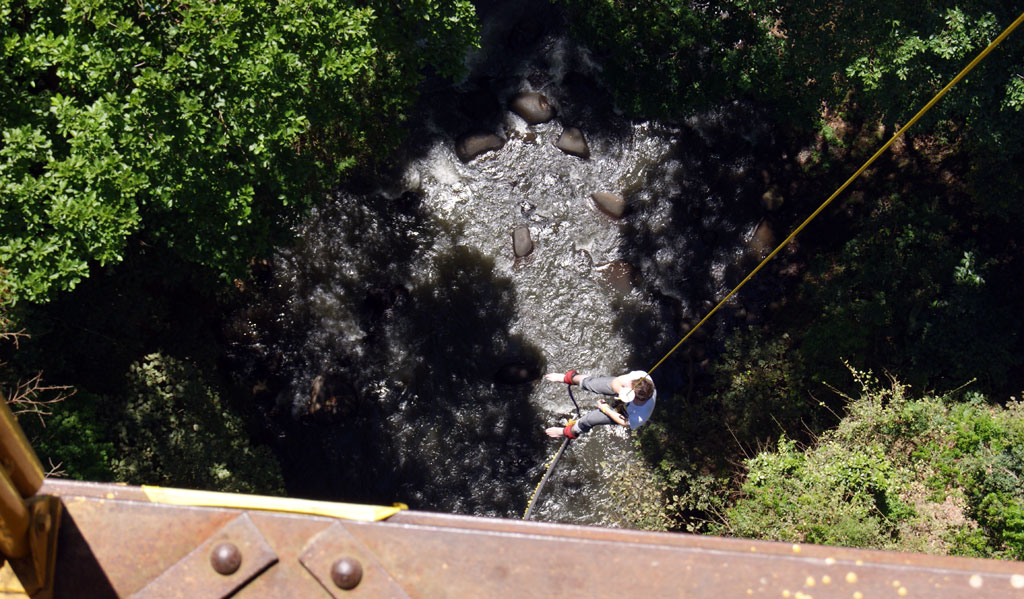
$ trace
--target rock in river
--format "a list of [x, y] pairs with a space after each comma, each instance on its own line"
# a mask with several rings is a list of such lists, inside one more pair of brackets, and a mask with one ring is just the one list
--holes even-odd
[[535, 92], [525, 92], [516, 96], [511, 103], [511, 110], [524, 119], [527, 123], [531, 125], [543, 123], [552, 119], [556, 113], [545, 95]]
[[628, 263], [621, 260], [616, 260], [597, 265], [594, 269], [602, 275], [603, 280], [613, 289], [621, 294], [627, 294], [633, 289], [632, 280], [635, 269]]
[[555, 144], [563, 152], [583, 158], [588, 158], [590, 154], [588, 145], [581, 130], [575, 127], [565, 127]]
[[494, 133], [471, 133], [460, 136], [455, 145], [455, 151], [459, 159], [463, 162], [468, 162], [473, 159], [486, 152], [501, 149], [506, 141]]
[[747, 243], [747, 247], [750, 252], [759, 258], [763, 258], [775, 248], [776, 240], [773, 228], [770, 222], [766, 219], [762, 219], [757, 226]]
[[534, 247], [529, 228], [523, 224], [514, 229], [512, 234], [513, 240], [513, 248], [516, 257], [524, 257], [528, 255], [532, 252]]
[[625, 212], [626, 206], [625, 200], [617, 194], [605, 192], [597, 192], [592, 194], [592, 198], [599, 209], [610, 216], [617, 219], [622, 217]]

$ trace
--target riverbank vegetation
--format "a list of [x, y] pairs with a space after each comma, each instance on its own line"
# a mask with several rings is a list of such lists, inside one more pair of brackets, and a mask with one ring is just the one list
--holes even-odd
[[[189, 6], [0, 1], [3, 68], [0, 72], [0, 253], [5, 347], [1, 359], [6, 395], [43, 368], [46, 377], [78, 388], [70, 398], [39, 386], [45, 418], [22, 418], [43, 460], [70, 477], [269, 493], [285, 492], [282, 475], [244, 398], [257, 393], [226, 373], [222, 318], [272, 247], [288, 241], [292, 225], [343, 175], [373, 170], [390, 157], [425, 76], [458, 77], [479, 39], [474, 7], [466, 1], [332, 3], [237, 1]], [[1016, 32], [808, 230], [764, 277], [776, 277], [775, 291], [740, 294], [736, 304], [762, 304], [764, 317], [721, 324], [702, 342], [708, 355], [681, 354], [665, 365], [688, 379], [689, 388], [659, 402], [657, 417], [635, 438], [645, 460], [624, 473], [615, 492], [624, 505], [642, 505], [623, 525], [784, 540], [1017, 559], [1024, 559], [1024, 419], [1019, 402], [1024, 386], [1024, 250], [1021, 246], [1024, 132], [1024, 31]], [[781, 232], [799, 222], [1018, 14], [1013, 3], [970, 0], [907, 5], [870, 0], [833, 4], [739, 0], [707, 6], [674, 0], [631, 3], [556, 0], [578, 42], [590, 48], [620, 108], [634, 118], [680, 123], [696, 113], [739, 101], [758, 106], [780, 134], [783, 156], [765, 158], [764, 190], [749, 203]], [[14, 345], [22, 328], [35, 339]]]
[[862, 392], [848, 399], [847, 413], [838, 424], [805, 447], [783, 435], [772, 452], [762, 452], [744, 461], [748, 472], [741, 489], [742, 496], [710, 530], [724, 534], [788, 541], [1012, 559], [1024, 557], [1024, 500], [1019, 479], [1024, 468], [1020, 448], [1024, 424], [1021, 402], [1013, 396], [1005, 406], [993, 405], [975, 391], [915, 396], [895, 378], [882, 383], [867, 374], [852, 370]]

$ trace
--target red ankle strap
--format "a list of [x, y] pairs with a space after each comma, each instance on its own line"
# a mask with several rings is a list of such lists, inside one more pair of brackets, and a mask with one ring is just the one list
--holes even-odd
[[564, 428], [563, 431], [564, 435], [570, 439], [576, 439], [577, 435], [573, 433], [573, 427], [575, 423], [574, 421], [570, 421]]
[[570, 385], [574, 384], [573, 381], [573, 377], [579, 372], [575, 370], [568, 370], [565, 374], [563, 378], [563, 382]]

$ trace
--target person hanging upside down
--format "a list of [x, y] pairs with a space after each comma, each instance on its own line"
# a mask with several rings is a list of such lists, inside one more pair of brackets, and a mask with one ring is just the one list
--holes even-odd
[[634, 371], [616, 377], [583, 375], [574, 370], [563, 373], [547, 373], [544, 378], [548, 381], [579, 385], [583, 389], [596, 393], [617, 398], [616, 403], [622, 402], [624, 410], [620, 412], [600, 398], [597, 403], [598, 409], [590, 412], [577, 421], [570, 420], [565, 427], [549, 427], [545, 431], [549, 437], [568, 437], [572, 439], [591, 430], [595, 426], [616, 424], [629, 427], [634, 430], [645, 424], [653, 411], [656, 400], [656, 390], [652, 380], [645, 371]]

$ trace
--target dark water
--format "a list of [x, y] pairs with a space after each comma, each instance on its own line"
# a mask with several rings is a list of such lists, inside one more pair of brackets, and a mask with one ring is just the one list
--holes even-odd
[[[675, 125], [630, 121], [617, 114], [593, 58], [567, 36], [561, 14], [543, 3], [500, 4], [484, 8], [484, 48], [469, 61], [473, 72], [456, 86], [429, 83], [398, 168], [375, 189], [341, 189], [300, 227], [296, 247], [283, 249], [263, 268], [250, 305], [236, 315], [230, 334], [235, 371], [253, 390], [270, 440], [282, 457], [289, 492], [298, 496], [381, 503], [406, 502], [413, 508], [518, 518], [558, 443], [543, 436], [543, 428], [565, 416], [571, 407], [564, 385], [542, 382], [539, 374], [573, 368], [600, 374], [650, 368], [725, 289], [737, 281], [751, 240], [764, 215], [759, 160], [779, 152], [754, 108], [734, 103]], [[572, 444], [536, 511], [538, 519], [613, 525], [619, 520], [605, 484], [624, 463], [639, 459], [626, 431], [608, 428]], [[539, 91], [553, 100], [559, 117], [532, 127], [504, 107], [520, 91]], [[453, 141], [463, 132], [483, 129], [508, 138], [503, 148], [463, 165], [454, 154]], [[693, 352], [672, 358], [655, 373], [660, 411], [687, 382]], [[568, 124], [583, 129], [592, 154], [585, 160], [562, 153], [552, 143]], [[622, 194], [630, 205], [626, 217], [617, 221], [596, 210], [589, 195], [600, 190]], [[528, 225], [536, 248], [526, 259], [513, 256], [511, 232], [518, 225]], [[759, 318], [762, 305], [755, 301], [724, 321]], [[583, 409], [592, 407], [595, 397], [577, 393]], [[509, 382], [525, 373], [526, 382]]]

